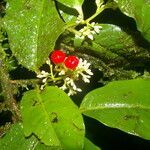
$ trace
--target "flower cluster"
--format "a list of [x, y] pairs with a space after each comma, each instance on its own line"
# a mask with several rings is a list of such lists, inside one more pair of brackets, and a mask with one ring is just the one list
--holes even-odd
[[[96, 34], [98, 34], [99, 33], [101, 28], [103, 27], [99, 25], [94, 22], [90, 23], [89, 23], [77, 32], [79, 33], [75, 35], [76, 38], [85, 39], [83, 38], [87, 37], [92, 40], [94, 39], [93, 35]], [[82, 24], [83, 23], [83, 19], [79, 16], [78, 15], [76, 23], [81, 23]]]
[[101, 6], [102, 7], [101, 5], [103, 4], [103, 1], [99, 0], [95, 0], [95, 2], [98, 8], [99, 7]]
[[76, 94], [77, 92], [81, 92], [82, 90], [76, 86], [75, 82], [81, 79], [86, 83], [90, 83], [90, 79], [93, 74], [91, 70], [89, 69], [90, 65], [87, 61], [82, 59], [81, 57], [79, 60], [79, 58], [73, 55], [67, 56], [66, 55], [63, 51], [59, 50], [54, 50], [50, 56], [50, 58], [46, 63], [50, 66], [50, 70], [51, 71], [47, 72], [43, 70], [36, 76], [41, 79], [42, 83], [41, 88], [42, 91], [46, 85], [51, 83], [52, 82], [59, 86], [60, 88], [61, 89], [67, 92], [69, 96], [72, 95]]

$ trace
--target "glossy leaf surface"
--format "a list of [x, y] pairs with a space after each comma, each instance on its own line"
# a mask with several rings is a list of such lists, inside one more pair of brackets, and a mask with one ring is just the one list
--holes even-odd
[[52, 146], [58, 146], [63, 145], [61, 146], [67, 150], [72, 149], [79, 149], [79, 150], [83, 148], [84, 140], [84, 126], [81, 114], [80, 113], [77, 106], [73, 103], [69, 97], [61, 90], [55, 87], [49, 87], [45, 89], [47, 90], [42, 91], [42, 92], [34, 90], [31, 91], [26, 93], [23, 97], [21, 105], [21, 109], [22, 115], [25, 134], [27, 136], [28, 136], [32, 133], [33, 133], [38, 136], [38, 137], [44, 144]]
[[56, 147], [52, 147], [46, 146], [43, 144], [41, 144], [39, 140], [34, 136], [28, 137], [30, 138], [25, 138], [23, 131], [23, 127], [21, 123], [17, 124], [12, 125], [12, 126], [9, 131], [6, 132], [6, 136], [5, 134], [0, 140], [0, 146], [1, 150], [20, 150], [18, 149], [25, 150], [30, 150], [28, 149], [37, 150], [49, 150], [47, 149], [56, 150], [61, 150], [61, 148]]
[[102, 150], [100, 148], [95, 145], [87, 138], [85, 138], [85, 143], [84, 150]]
[[60, 19], [56, 9], [54, 1], [50, 0], [51, 1], [43, 0], [39, 1], [33, 0], [29, 1], [23, 0], [17, 0], [19, 1], [13, 0], [8, 0], [7, 5], [6, 14], [4, 20], [4, 26], [8, 34], [10, 46], [13, 53], [16, 57], [19, 63], [29, 69], [34, 71], [42, 65], [46, 61], [49, 54], [53, 49], [55, 45], [55, 43], [58, 37], [64, 30], [64, 24], [62, 20]]
[[129, 52], [134, 51], [136, 49], [137, 49], [133, 40], [131, 36], [121, 30], [122, 29], [117, 26], [108, 24], [106, 25], [102, 25], [102, 28], [99, 34], [94, 36], [94, 39], [92, 43], [92, 50], [98, 54], [100, 54], [104, 56], [104, 57], [106, 56], [111, 58], [115, 58], [119, 56], [118, 55]]
[[81, 10], [82, 12], [82, 4], [84, 0], [56, 0], [63, 4], [69, 7], [74, 8], [80, 13]]
[[101, 88], [99, 88], [90, 92], [90, 93], [86, 95], [82, 103], [80, 108], [83, 113], [84, 114], [95, 119], [96, 119], [101, 122], [108, 126], [122, 130], [128, 133], [136, 135], [146, 139], [150, 139], [150, 133], [149, 135], [150, 125], [150, 100], [149, 102], [150, 94], [150, 80], [145, 80], [140, 79], [136, 80], [115, 81]]
[[149, 18], [150, 14], [150, 1], [148, 0], [117, 0], [115, 1], [119, 4], [118, 5], [122, 12], [129, 16], [134, 18], [137, 24], [138, 29], [142, 32], [143, 36], [149, 41], [150, 41], [150, 16]]
[[7, 132], [5, 136], [1, 138], [3, 139], [0, 140], [0, 146], [1, 150], [6, 150], [15, 149], [17, 150], [21, 148], [22, 150], [26, 150], [31, 148], [35, 145], [38, 140], [37, 139], [33, 137], [28, 139], [25, 139], [22, 126], [20, 125], [22, 124], [15, 124], [17, 125], [13, 125], [10, 130], [11, 131]]

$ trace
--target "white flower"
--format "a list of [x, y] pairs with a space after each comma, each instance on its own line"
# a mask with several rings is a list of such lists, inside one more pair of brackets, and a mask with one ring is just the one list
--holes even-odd
[[49, 73], [44, 71], [43, 69], [41, 72], [42, 73], [40, 73], [36, 76], [39, 78], [44, 78], [49, 76]]
[[89, 78], [90, 79], [93, 74], [93, 73], [89, 68], [91, 64], [86, 61], [88, 60], [84, 60], [84, 62], [82, 58], [79, 59], [79, 64], [77, 68], [78, 73], [79, 75], [77, 76], [81, 75], [83, 80], [85, 83], [89, 83], [90, 82]]
[[59, 88], [63, 90], [65, 90], [63, 91], [67, 90], [67, 88], [66, 84], [62, 84], [64, 85]]
[[82, 41], [85, 37], [81, 34], [82, 35], [77, 35], [76, 33], [75, 38], [77, 39], [81, 39]]
[[49, 58], [46, 62], [46, 65], [47, 63], [50, 67], [50, 62]]
[[95, 0], [96, 6], [97, 4], [97, 9], [104, 7], [103, 6], [103, 2], [104, 4], [103, 0]]
[[61, 76], [61, 75], [65, 75], [66, 71], [67, 70], [63, 69], [57, 74]]
[[96, 34], [98, 34], [99, 33], [101, 28], [103, 28], [99, 25], [98, 25], [94, 22], [92, 22], [92, 23], [88, 25], [83, 27], [83, 28], [79, 30], [79, 34], [74, 36], [77, 38], [84, 39], [86, 37], [87, 37], [92, 40], [94, 39], [93, 35]]
[[47, 79], [48, 78], [45, 78], [41, 81], [44, 83], [46, 83]]
[[[42, 83], [42, 85], [40, 87], [41, 90], [43, 90], [45, 86], [51, 82], [55, 83], [55, 84], [59, 83], [58, 84], [63, 82], [63, 85], [60, 87], [59, 88], [67, 92], [69, 96], [76, 94], [78, 93], [76, 92], [82, 92], [82, 89], [78, 88], [75, 82], [81, 78], [86, 83], [90, 83], [90, 79], [93, 74], [89, 67], [90, 67], [91, 64], [86, 61], [88, 60], [84, 60], [81, 58], [79, 59], [79, 63], [78, 66], [74, 69], [76, 70], [70, 70], [63, 65], [55, 65], [55, 67], [52, 67], [50, 63], [49, 63], [50, 61], [45, 62], [51, 67], [50, 69], [50, 73], [43, 70], [38, 74], [37, 73], [37, 77], [41, 79]], [[89, 30], [88, 31], [89, 33]], [[58, 81], [60, 82], [57, 82]]]
[[97, 34], [98, 33], [100, 32], [100, 28], [101, 29], [103, 28], [100, 26], [94, 26], [94, 30]]
[[92, 40], [94, 39], [93, 35], [92, 34], [88, 34], [87, 37]]
[[84, 82], [86, 83], [90, 83], [90, 80], [89, 79], [91, 76], [81, 73], [80, 73]]
[[70, 90], [68, 92], [68, 96], [70, 96], [76, 94], [77, 92], [81, 92], [82, 91], [79, 87], [78, 89], [73, 79], [69, 77], [67, 77], [64, 79], [64, 83], [63, 86], [60, 87], [60, 89], [65, 90], [63, 91], [68, 90]]
[[93, 74], [91, 70], [89, 68], [91, 64], [86, 61], [88, 60], [83, 60], [82, 58], [79, 59], [79, 63], [76, 69], [75, 68], [75, 73], [73, 77], [67, 77], [64, 79], [64, 83], [63, 86], [62, 86], [59, 88], [65, 91], [68, 90], [68, 94], [69, 96], [72, 95], [76, 94], [78, 92], [82, 92], [82, 89], [78, 88], [75, 83], [75, 81], [79, 79], [80, 75], [81, 76], [83, 81], [86, 83], [90, 83], [90, 79]]
[[88, 60], [83, 60], [81, 57], [79, 60], [79, 64], [77, 68], [79, 69], [77, 70], [81, 70], [86, 72], [87, 74], [92, 75], [94, 74], [92, 72], [89, 68], [91, 64], [86, 61]]
[[41, 90], [43, 90], [47, 83], [47, 79], [48, 79], [50, 74], [47, 72], [43, 70], [37, 75], [37, 79], [38, 78], [42, 79], [42, 83], [43, 83], [40, 87]]
[[83, 21], [83, 16], [82, 15], [78, 15], [76, 22], [78, 24], [83, 22], [84, 20]]
[[100, 31], [101, 28], [102, 30], [102, 26], [99, 25], [94, 22], [93, 22], [90, 24], [93, 29], [93, 30], [95, 33], [94, 34], [101, 32]]
[[99, 6], [101, 2], [101, 0], [95, 0], [96, 5]]
[[43, 90], [45, 86], [46, 85], [41, 85], [40, 89]]
[[68, 93], [68, 97], [69, 96], [76, 94], [78, 92], [73, 91], [75, 90], [70, 89]]

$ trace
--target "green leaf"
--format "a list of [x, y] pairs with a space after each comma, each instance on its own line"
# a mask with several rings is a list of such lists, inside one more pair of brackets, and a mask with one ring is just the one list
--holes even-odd
[[29, 149], [36, 150], [49, 150], [47, 149], [56, 150], [60, 150], [60, 148], [54, 147], [45, 146], [45, 145], [40, 143], [40, 142], [36, 137], [32, 135], [31, 137], [27, 138], [26, 139], [23, 132], [23, 128], [21, 123], [17, 124], [12, 125], [12, 126], [8, 132], [0, 139], [0, 146], [1, 150], [29, 150]]
[[34, 90], [25, 93], [25, 94], [22, 99], [21, 104], [21, 110], [25, 135], [28, 136], [32, 133], [34, 133], [44, 144], [52, 146], [58, 146], [62, 145], [65, 150], [76, 149], [82, 149], [84, 141], [84, 126], [83, 122], [82, 117], [78, 108], [71, 100], [63, 91], [56, 87], [49, 87], [42, 91], [42, 92]]
[[[39, 143], [41, 144], [38, 144], [35, 148], [35, 150], [64, 150], [60, 147], [55, 147], [47, 146], [43, 144]], [[19, 148], [19, 150], [20, 150], [20, 149]]]
[[149, 41], [150, 41], [150, 16], [149, 18], [150, 14], [150, 1], [148, 0], [117, 0], [115, 1], [119, 4], [118, 5], [122, 12], [129, 16], [134, 18], [137, 24], [138, 29], [139, 29], [145, 38]]
[[103, 24], [101, 29], [100, 34], [94, 36], [94, 41], [93, 39], [91, 47], [89, 47], [93, 52], [103, 57], [104, 58], [114, 59], [121, 55], [137, 50], [137, 47], [135, 45], [133, 40], [131, 36], [121, 30], [122, 29], [117, 26], [108, 24], [105, 25]]
[[139, 51], [139, 50], [136, 46], [131, 36], [126, 33], [119, 28], [118, 26], [107, 24], [103, 24], [100, 33], [96, 35], [94, 35], [94, 40], [93, 40], [91, 45], [84, 44], [83, 47], [88, 49], [100, 56], [102, 59], [107, 60], [115, 60], [120, 57], [121, 58], [124, 54], [126, 57], [126, 54], [132, 52]]
[[100, 148], [93, 144], [89, 139], [85, 138], [84, 142], [85, 141], [84, 145], [85, 143], [84, 147], [84, 150], [100, 150]]
[[53, 49], [55, 45], [55, 43], [58, 37], [64, 30], [64, 24], [61, 19], [60, 19], [56, 9], [54, 1], [50, 0], [51, 1], [43, 0], [39, 1], [33, 0], [28, 1], [24, 0], [8, 0], [7, 5], [6, 14], [4, 20], [4, 26], [8, 34], [9, 41], [11, 49], [13, 53], [13, 55], [15, 55], [19, 62], [21, 64], [27, 68], [34, 71], [42, 65], [47, 59], [49, 55], [49, 54]]
[[59, 2], [69, 7], [74, 8], [77, 10], [79, 14], [82, 14], [82, 2], [83, 4], [84, 0], [56, 0]]
[[16, 124], [12, 126], [9, 132], [6, 133], [3, 138], [1, 138], [0, 142], [0, 146], [1, 150], [12, 150], [10, 149], [19, 150], [19, 149], [24, 150], [31, 149], [36, 143], [38, 140], [34, 137], [26, 139], [25, 138], [23, 132], [23, 130], [21, 124]]
[[68, 24], [70, 23], [71, 24], [76, 24], [76, 22], [78, 14], [77, 10], [73, 8], [67, 7], [67, 6], [62, 4], [62, 3], [57, 2], [57, 6], [60, 14], [64, 21]]
[[149, 134], [150, 128], [150, 80], [146, 80], [138, 79], [137, 80], [133, 80], [115, 81], [101, 88], [94, 90], [85, 96], [85, 97], [80, 107], [81, 112], [86, 115], [96, 119], [101, 122], [108, 126], [120, 129], [130, 134], [136, 135], [146, 139], [150, 139], [150, 132]]

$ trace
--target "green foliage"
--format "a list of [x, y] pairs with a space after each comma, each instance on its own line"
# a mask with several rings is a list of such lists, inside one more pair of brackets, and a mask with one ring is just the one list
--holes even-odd
[[81, 112], [82, 112], [86, 115], [96, 119], [101, 122], [111, 127], [117, 128], [134, 135], [140, 136], [146, 139], [150, 139], [149, 131], [150, 129], [150, 125], [149, 127], [150, 122], [149, 118], [150, 110], [150, 103], [149, 99], [150, 95], [150, 80], [145, 80], [140, 79], [136, 80], [116, 81], [115, 81], [111, 83], [106, 86], [95, 90], [86, 95], [80, 107]]
[[60, 19], [53, 1], [42, 0], [38, 2], [34, 0], [30, 1], [22, 0], [24, 1], [13, 1], [11, 0], [7, 2], [8, 8], [6, 11], [6, 15], [4, 19], [4, 26], [8, 34], [8, 38], [10, 42], [10, 46], [12, 51], [18, 60], [19, 64], [21, 64], [29, 69], [34, 71], [38, 69], [46, 60], [50, 52], [54, 49], [55, 43], [58, 37], [64, 30], [64, 24], [61, 19]]
[[59, 149], [56, 147], [49, 147], [44, 145], [34, 136], [33, 135], [27, 138], [24, 137], [23, 128], [22, 124], [21, 123], [19, 124], [14, 124], [4, 137], [0, 141], [0, 146], [1, 150], [8, 150], [12, 149], [19, 150], [21, 148], [22, 150], [26, 150], [30, 149], [35, 150], [49, 150], [47, 149], [56, 150], [60, 150], [60, 147]]
[[[0, 120], [3, 120], [0, 124], [0, 149], [5, 150], [13, 149], [30, 150], [28, 149], [43, 150], [51, 149], [58, 150], [96, 150], [100, 149], [101, 145], [88, 131], [87, 123], [83, 119], [85, 115], [97, 120], [107, 126], [119, 129], [129, 134], [150, 140], [150, 136], [149, 132], [150, 128], [150, 101], [150, 70], [149, 66], [150, 62], [150, 2], [147, 0], [100, 0], [91, 1], [85, 0], [43, 0], [39, 1], [33, 0], [3, 0], [0, 3]], [[47, 60], [51, 53], [55, 49], [63, 51], [67, 56], [72, 55], [81, 58], [77, 67], [73, 70], [68, 69], [64, 62], [60, 64], [54, 64]], [[80, 108], [74, 103], [81, 103]], [[94, 83], [90, 83], [90, 77], [93, 75], [91, 81]], [[97, 83], [101, 82], [102, 87]], [[78, 95], [70, 96], [73, 93]], [[6, 132], [9, 126], [10, 130]], [[77, 94], [81, 91], [81, 95]], [[100, 142], [105, 144], [105, 141]], [[94, 141], [93, 144], [90, 140]]]
[[[21, 146], [22, 150], [24, 150], [29, 149], [33, 147], [36, 144], [37, 140], [36, 138], [32, 137], [28, 139], [25, 139], [22, 128], [22, 126], [18, 124], [14, 125], [13, 125], [9, 132], [4, 136], [2, 140], [0, 140], [0, 146], [2, 150], [7, 150], [14, 149], [18, 150]], [[9, 145], [8, 143], [9, 140]]]
[[85, 145], [84, 149], [87, 150], [100, 150], [100, 148], [99, 148], [92, 143], [91, 141], [86, 138], [85, 139]]
[[56, 0], [63, 4], [69, 7], [73, 8], [77, 10], [79, 14], [82, 14], [82, 4], [84, 0], [70, 0], [72, 1], [68, 0]]
[[38, 137], [44, 144], [52, 146], [60, 146], [62, 145], [66, 150], [73, 149], [82, 149], [83, 145], [84, 133], [84, 127], [82, 117], [78, 109], [72, 102], [68, 96], [62, 91], [59, 89], [55, 87], [48, 87], [45, 91], [41, 92], [36, 90], [27, 92], [26, 93], [23, 97], [21, 105], [21, 109], [23, 120], [25, 135], [28, 136], [32, 133], [33, 133], [38, 136]]
[[89, 48], [95, 53], [99, 55], [105, 59], [108, 60], [113, 59], [117, 59], [121, 53], [122, 57], [124, 55], [128, 52], [128, 53], [135, 52], [137, 49], [133, 40], [132, 37], [123, 31], [118, 26], [107, 24], [104, 25], [102, 25], [102, 32], [101, 30], [100, 34], [94, 36], [95, 38], [92, 43], [92, 44]]
[[123, 31], [117, 26], [106, 24], [108, 25], [102, 25], [103, 29], [101, 32], [101, 34], [95, 36], [95, 41], [94, 39], [93, 44], [92, 46], [95, 51], [97, 50], [98, 52], [96, 53], [100, 53], [101, 49], [104, 49], [106, 53], [102, 52], [102, 54], [103, 54], [109, 58], [114, 59], [116, 59], [120, 54], [124, 55], [123, 54], [128, 52], [129, 53], [133, 51], [136, 51], [137, 48], [131, 36], [126, 33]]
[[134, 18], [137, 24], [138, 29], [139, 29], [145, 38], [149, 41], [150, 41], [150, 23], [149, 25], [150, 19], [149, 20], [150, 12], [150, 1], [140, 0], [116, 0], [116, 2], [118, 2], [119, 7], [122, 11], [124, 13], [129, 16]]

